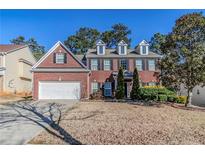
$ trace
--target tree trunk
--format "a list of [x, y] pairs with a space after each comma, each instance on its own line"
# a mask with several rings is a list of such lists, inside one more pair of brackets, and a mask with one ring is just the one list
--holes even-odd
[[192, 97], [192, 90], [188, 89], [187, 94], [187, 99], [185, 104], [185, 108], [186, 107], [191, 105]]

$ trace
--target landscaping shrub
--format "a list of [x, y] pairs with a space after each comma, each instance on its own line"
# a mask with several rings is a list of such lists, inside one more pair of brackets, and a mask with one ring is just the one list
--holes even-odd
[[93, 100], [99, 100], [104, 98], [102, 94], [102, 90], [98, 90], [98, 91], [90, 95], [90, 99]]
[[130, 95], [130, 96], [132, 100], [139, 99], [139, 90], [140, 86], [139, 81], [139, 75], [137, 69], [137, 68], [134, 69], [133, 78], [133, 82], [132, 89]]
[[118, 74], [117, 81], [117, 85], [116, 94], [115, 95], [116, 99], [123, 99], [125, 94], [124, 79], [123, 70], [124, 69], [120, 68]]
[[168, 95], [167, 98], [168, 101], [171, 102], [175, 102], [177, 97], [178, 96], [172, 95]]
[[187, 96], [178, 96], [177, 95], [176, 100], [175, 102], [181, 104], [185, 104], [187, 99]]
[[167, 99], [162, 101], [167, 101], [169, 95], [170, 97], [169, 99], [172, 101], [174, 101], [174, 97], [176, 97], [175, 94], [176, 96], [175, 92], [169, 90], [164, 87], [160, 86], [144, 86], [146, 87], [141, 87], [140, 90], [140, 96], [141, 96], [140, 98], [144, 100], [151, 100], [156, 101], [161, 99], [157, 97], [160, 95], [164, 95], [167, 97], [164, 99]]
[[166, 102], [167, 100], [167, 95], [163, 95], [162, 94], [158, 95], [158, 100], [161, 102]]

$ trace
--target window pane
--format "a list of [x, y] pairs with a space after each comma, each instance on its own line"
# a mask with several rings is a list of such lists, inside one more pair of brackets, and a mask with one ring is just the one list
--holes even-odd
[[91, 62], [91, 70], [98, 70], [98, 60], [96, 59], [92, 59]]
[[146, 46], [142, 46], [142, 53], [145, 54], [146, 54]]
[[125, 59], [121, 59], [120, 62], [120, 67], [121, 67], [125, 70], [127, 70], [127, 60]]
[[148, 62], [150, 72], [151, 71], [155, 71], [155, 61], [154, 60], [149, 60]]
[[124, 54], [124, 46], [121, 46], [121, 54]]
[[56, 53], [56, 63], [61, 64], [65, 63], [64, 62], [64, 53]]
[[138, 59], [137, 61], [136, 59], [136, 67], [138, 71], [141, 71], [142, 69], [142, 60]]
[[99, 46], [99, 53], [102, 54], [103, 54], [103, 46]]
[[97, 82], [93, 82], [92, 85], [92, 93], [94, 93], [98, 91], [98, 83]]
[[110, 70], [110, 60], [104, 60], [104, 70]]

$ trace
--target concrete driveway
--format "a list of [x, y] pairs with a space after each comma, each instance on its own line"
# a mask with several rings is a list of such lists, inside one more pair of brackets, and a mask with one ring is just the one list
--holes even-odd
[[0, 105], [0, 144], [25, 144], [38, 134], [43, 130], [48, 130], [46, 131], [52, 130], [52, 126], [58, 127], [58, 125], [64, 113], [73, 106], [76, 102], [74, 101], [33, 101], [35, 102], [29, 101], [24, 101], [20, 102], [16, 102], [9, 104], [4, 105]]

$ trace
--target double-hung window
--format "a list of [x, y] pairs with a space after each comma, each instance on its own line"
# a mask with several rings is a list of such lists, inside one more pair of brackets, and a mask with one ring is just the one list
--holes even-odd
[[91, 59], [91, 70], [98, 70], [98, 59]]
[[111, 70], [111, 60], [107, 59], [104, 59], [104, 70]]
[[104, 49], [102, 48], [105, 48], [101, 45], [100, 47], [99, 45], [99, 54], [103, 54], [104, 53]]
[[91, 85], [92, 90], [91, 88], [92, 92], [92, 93], [96, 93], [98, 90], [99, 89], [98, 84], [97, 82], [92, 82]]
[[60, 64], [64, 64], [65, 62], [65, 58], [66, 58], [64, 53], [55, 53], [55, 63]]
[[146, 54], [147, 53], [146, 49], [146, 46], [143, 45], [142, 48], [142, 54]]
[[121, 51], [121, 54], [125, 54], [125, 47], [123, 46], [120, 47]]
[[136, 62], [136, 67], [138, 71], [142, 71], [142, 60], [141, 59], [137, 59]]
[[112, 89], [111, 82], [105, 82], [104, 87], [104, 96], [112, 96]]
[[125, 70], [129, 69], [128, 68], [127, 64], [128, 66], [127, 61], [126, 59], [121, 59], [120, 62], [120, 67]]
[[148, 60], [148, 67], [149, 71], [155, 71], [155, 60]]

